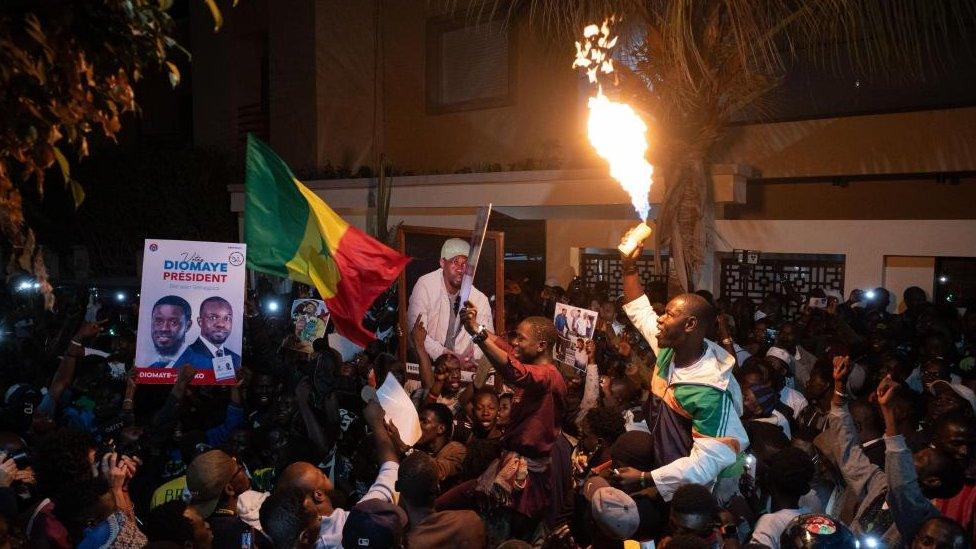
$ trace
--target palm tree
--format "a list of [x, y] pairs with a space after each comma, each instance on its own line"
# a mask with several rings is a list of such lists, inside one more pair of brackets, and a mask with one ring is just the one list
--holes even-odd
[[665, 184], [664, 198], [655, 226], [655, 251], [670, 249], [678, 282], [685, 291], [692, 289], [715, 239], [715, 217], [708, 164], [732, 141], [726, 130], [732, 120], [746, 112], [763, 114], [764, 104], [795, 62], [814, 63], [831, 70], [849, 69], [860, 75], [919, 77], [953, 53], [953, 47], [976, 23], [976, 4], [967, 0], [517, 0], [475, 0], [467, 6], [467, 14], [478, 18], [506, 9], [510, 19], [523, 18], [551, 38], [570, 45], [585, 24], [599, 22], [613, 14], [627, 26], [617, 29], [632, 39], [622, 52], [628, 63], [617, 63], [620, 84], [614, 93], [644, 114], [654, 132], [655, 184]]

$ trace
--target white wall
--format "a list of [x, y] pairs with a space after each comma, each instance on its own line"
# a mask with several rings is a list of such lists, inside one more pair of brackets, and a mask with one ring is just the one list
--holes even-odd
[[910, 220], [828, 221], [820, 220], [740, 221], [718, 220], [716, 228], [725, 241], [718, 244], [718, 251], [730, 251], [736, 248], [754, 249], [766, 252], [840, 254], [846, 255], [845, 289], [878, 287], [884, 280], [885, 256], [976, 256], [976, 220]]
[[[976, 220], [883, 220], [879, 221], [783, 220], [717, 220], [717, 252], [729, 252], [735, 249], [749, 249], [773, 253], [842, 254], [846, 257], [845, 289], [878, 287], [886, 282], [885, 256], [976, 256]], [[555, 277], [565, 284], [569, 271], [578, 267], [572, 261], [571, 249], [582, 247], [613, 248], [633, 222], [616, 220], [560, 220], [547, 220], [547, 276]], [[931, 294], [931, 274], [919, 270], [897, 271], [905, 274], [896, 280], [898, 298], [905, 287], [917, 284]], [[704, 269], [700, 282], [701, 287], [713, 290], [719, 280], [714, 267]], [[921, 283], [926, 276], [928, 285]]]
[[892, 304], [890, 308], [891, 312], [901, 312], [904, 307], [902, 300], [902, 296], [905, 289], [912, 286], [921, 287], [926, 293], [927, 298], [931, 301], [934, 293], [935, 258], [923, 256], [885, 256], [884, 281], [883, 286], [892, 293]]

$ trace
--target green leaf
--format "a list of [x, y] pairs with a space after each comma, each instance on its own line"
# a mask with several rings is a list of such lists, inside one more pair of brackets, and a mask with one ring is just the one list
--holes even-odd
[[180, 81], [180, 72], [176, 65], [172, 62], [166, 60], [166, 64], [169, 70], [169, 78], [171, 85], [173, 88], [177, 87]]
[[159, 0], [159, 6], [162, 11], [167, 11], [171, 8], [173, 4], [173, 0]]
[[68, 161], [61, 151], [60, 148], [55, 146], [53, 148], [55, 157], [58, 164], [61, 170], [64, 181], [66, 186], [70, 180], [70, 166]]
[[75, 208], [78, 209], [84, 201], [86, 197], [85, 191], [82, 186], [78, 181], [74, 180], [70, 180], [70, 185], [72, 194], [74, 201]]
[[217, 32], [222, 26], [223, 22], [223, 18], [221, 12], [219, 8], [216, 4], [216, 0], [204, 0], [204, 1], [209, 9], [214, 20], [214, 32]]

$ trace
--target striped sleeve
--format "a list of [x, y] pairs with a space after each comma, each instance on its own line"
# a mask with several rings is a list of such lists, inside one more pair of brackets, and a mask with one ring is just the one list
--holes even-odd
[[729, 394], [709, 385], [674, 385], [674, 398], [691, 419], [693, 442], [690, 454], [652, 471], [656, 487], [664, 499], [668, 501], [679, 486], [691, 483], [707, 485], [715, 481], [721, 471], [736, 462], [737, 454], [747, 446], [748, 440]]

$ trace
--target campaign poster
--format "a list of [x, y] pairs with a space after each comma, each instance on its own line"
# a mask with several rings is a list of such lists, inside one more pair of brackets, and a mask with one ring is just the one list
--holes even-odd
[[297, 299], [292, 302], [291, 313], [294, 328], [293, 337], [288, 339], [288, 345], [291, 349], [311, 355], [313, 351], [312, 343], [317, 339], [325, 337], [330, 318], [330, 314], [324, 301], [313, 299]]
[[192, 385], [236, 385], [241, 362], [245, 283], [246, 244], [146, 239], [145, 243], [136, 351], [137, 382], [147, 384], [172, 384], [177, 380], [182, 364], [191, 364], [197, 370]]
[[556, 303], [554, 315], [554, 322], [559, 338], [555, 351], [555, 357], [558, 362], [574, 368], [584, 373], [589, 359], [585, 351], [586, 344], [593, 338], [598, 315], [596, 311], [589, 310], [560, 303]]

